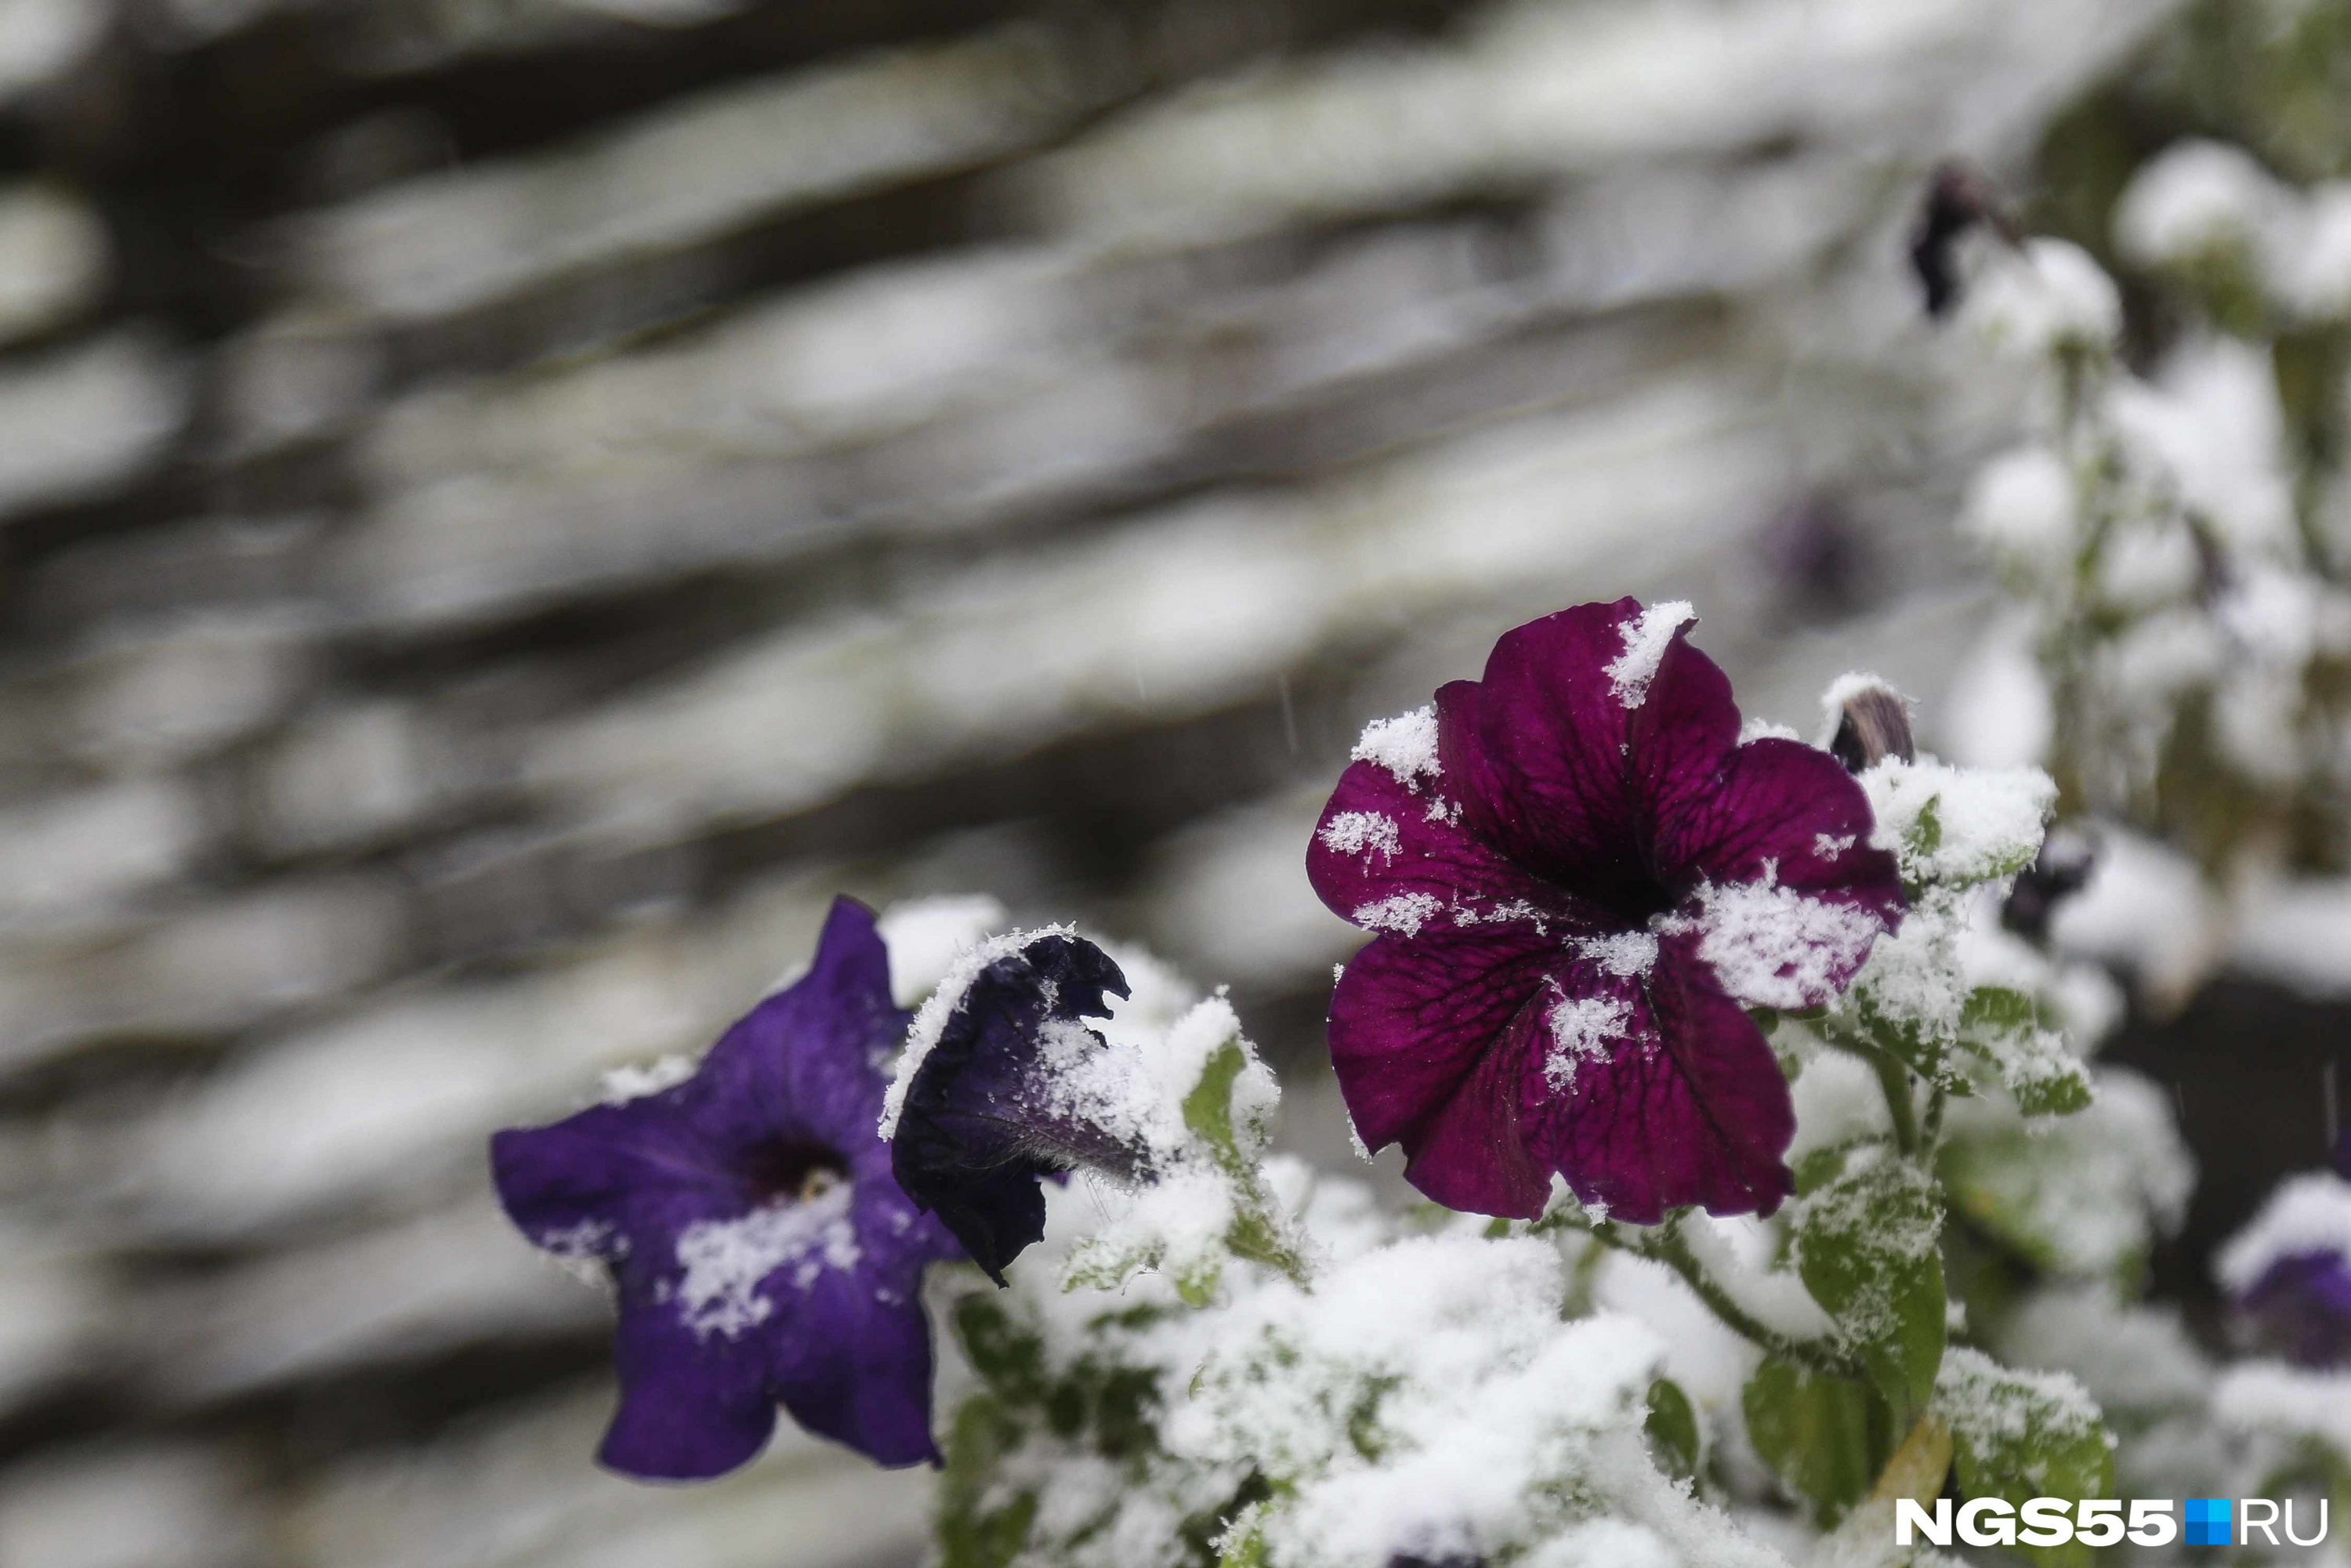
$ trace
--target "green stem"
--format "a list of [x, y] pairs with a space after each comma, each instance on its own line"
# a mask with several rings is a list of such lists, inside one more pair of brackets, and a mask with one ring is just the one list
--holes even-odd
[[1939, 1146], [1945, 1116], [1948, 1096], [1944, 1089], [1938, 1085], [1931, 1088], [1922, 1129], [1922, 1152], [1930, 1162]]
[[1908, 1066], [1885, 1051], [1872, 1048], [1865, 1053], [1878, 1078], [1888, 1110], [1897, 1146], [1905, 1155], [1916, 1155], [1922, 1145]]
[[1662, 1264], [1677, 1274], [1722, 1322], [1771, 1355], [1819, 1375], [1855, 1380], [1866, 1376], [1859, 1364], [1825, 1341], [1794, 1339], [1769, 1327], [1741, 1306], [1693, 1253], [1681, 1231], [1681, 1219], [1677, 1216], [1662, 1227], [1646, 1230], [1625, 1227], [1614, 1221], [1560, 1212], [1535, 1222], [1534, 1229], [1573, 1228], [1583, 1231], [1608, 1247]]

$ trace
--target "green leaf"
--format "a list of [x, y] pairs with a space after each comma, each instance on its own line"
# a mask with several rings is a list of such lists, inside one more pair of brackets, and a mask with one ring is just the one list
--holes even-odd
[[954, 1306], [951, 1322], [971, 1367], [992, 1390], [1017, 1405], [1036, 1405], [1045, 1398], [1044, 1351], [1041, 1339], [1017, 1324], [992, 1294], [974, 1291], [962, 1296]]
[[1182, 1115], [1186, 1128], [1207, 1147], [1214, 1161], [1229, 1174], [1246, 1177], [1255, 1175], [1255, 1149], [1263, 1143], [1262, 1128], [1237, 1124], [1234, 1113], [1234, 1087], [1251, 1061], [1238, 1040], [1229, 1039], [1215, 1047], [1203, 1065], [1199, 1076], [1182, 1102]]
[[2105, 1279], [2135, 1294], [2151, 1242], [2150, 1200], [2140, 1172], [2148, 1152], [2130, 1146], [2131, 1124], [2101, 1116], [2095, 1107], [2089, 1113], [2063, 1118], [2032, 1130], [2015, 1124], [1963, 1132], [1946, 1140], [1938, 1159], [1939, 1174], [1954, 1210], [1976, 1232], [2043, 1274]]
[[1940, 848], [1942, 838], [1939, 796], [1928, 800], [1918, 810], [1911, 823], [1902, 835], [1906, 860], [1919, 862], [1930, 861]]
[[1003, 1458], [1019, 1445], [1023, 1429], [997, 1399], [985, 1393], [972, 1396], [958, 1409], [948, 1433], [936, 1519], [940, 1568], [1007, 1568], [1027, 1545], [1038, 1504], [1035, 1491], [1023, 1490], [998, 1498], [993, 1482]]
[[2024, 1114], [2029, 1116], [2068, 1115], [2087, 1108], [2095, 1096], [2086, 1069], [2065, 1049], [2062, 1034], [2041, 1027], [2038, 1003], [2027, 994], [2005, 988], [1986, 986], [1972, 989], [1963, 1004], [1960, 1020], [1963, 1042], [1995, 1070]]
[[1794, 1256], [1798, 1272], [1809, 1291], [1835, 1322], [1842, 1340], [1857, 1354], [1901, 1427], [1907, 1431], [1932, 1394], [1945, 1343], [1945, 1289], [1939, 1249], [1942, 1208], [1933, 1179], [1879, 1145], [1855, 1149], [1843, 1172], [1800, 1200], [1793, 1209]]
[[1789, 1363], [1768, 1359], [1745, 1386], [1741, 1403], [1750, 1438], [1760, 1458], [1793, 1491], [1811, 1504], [1817, 1523], [1831, 1525], [1868, 1492], [1894, 1449], [1897, 1429], [1884, 1399], [1866, 1385], [1810, 1373]]
[[1693, 1406], [1685, 1393], [1672, 1380], [1659, 1376], [1649, 1387], [1645, 1431], [1653, 1455], [1667, 1473], [1680, 1479], [1696, 1476], [1701, 1453], [1699, 1430]]
[[[1958, 1482], [1969, 1497], [2001, 1497], [2017, 1507], [2037, 1496], [2077, 1500], [2113, 1495], [2112, 1438], [2097, 1408], [2076, 1381], [2063, 1374], [2021, 1372], [2002, 1367], [1979, 1351], [1953, 1349], [1935, 1386], [1934, 1414], [1951, 1427]], [[2052, 1548], [2019, 1544], [2014, 1550], [2045, 1568], [2086, 1568], [2095, 1561], [2095, 1549], [2077, 1541]]]
[[1971, 1095], [1975, 1089], [1952, 1056], [1957, 1036], [1946, 1017], [1906, 1016], [1884, 1005], [1875, 986], [1865, 982], [1850, 993], [1850, 1010], [1866, 1041], [1913, 1069], [1928, 1082], [1950, 1094]]

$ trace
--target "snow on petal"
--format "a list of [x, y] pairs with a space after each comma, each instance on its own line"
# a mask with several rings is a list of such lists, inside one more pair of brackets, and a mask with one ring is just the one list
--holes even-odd
[[1793, 1010], [1818, 1006], [1832, 998], [1866, 957], [1885, 926], [1878, 915], [1866, 906], [1830, 901], [1778, 883], [1776, 868], [1768, 865], [1763, 881], [1703, 885], [1698, 893], [1698, 953], [1728, 993], [1750, 1004]]
[[1400, 828], [1395, 819], [1378, 811], [1348, 811], [1337, 813], [1325, 822], [1317, 835], [1321, 841], [1334, 852], [1369, 856], [1376, 854], [1384, 861], [1392, 861], [1402, 849]]
[[1644, 705], [1650, 686], [1677, 631], [1696, 620], [1696, 612], [1689, 601], [1673, 601], [1649, 607], [1624, 626], [1624, 653], [1605, 668], [1617, 700], [1629, 711]]
[[698, 1222], [679, 1234], [675, 1256], [683, 1273], [674, 1291], [683, 1322], [698, 1335], [721, 1334], [730, 1339], [768, 1320], [776, 1304], [758, 1286], [779, 1270], [797, 1263], [787, 1282], [804, 1291], [823, 1269], [853, 1270], [862, 1256], [849, 1216], [852, 1187], [841, 1182], [811, 1200], [770, 1205], [733, 1219]]
[[1398, 781], [1413, 786], [1422, 777], [1433, 779], [1440, 775], [1437, 719], [1433, 704], [1385, 719], [1374, 720], [1366, 726], [1351, 755], [1353, 760], [1374, 762], [1387, 769]]

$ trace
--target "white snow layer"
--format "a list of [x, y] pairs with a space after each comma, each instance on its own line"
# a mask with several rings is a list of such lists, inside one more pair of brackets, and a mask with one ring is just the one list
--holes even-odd
[[2213, 1265], [2215, 1277], [2232, 1295], [2245, 1292], [2280, 1259], [2296, 1253], [2331, 1250], [2351, 1262], [2351, 1183], [2330, 1172], [2314, 1172], [2294, 1177], [2280, 1185], [2253, 1219], [2219, 1250]]
[[698, 1222], [679, 1235], [674, 1254], [684, 1272], [673, 1290], [684, 1323], [699, 1335], [737, 1336], [773, 1314], [774, 1301], [758, 1287], [779, 1270], [792, 1265], [788, 1284], [804, 1292], [826, 1269], [844, 1271], [855, 1268], [861, 1254], [849, 1212], [854, 1188], [844, 1180], [810, 1199], [773, 1204], [731, 1220]]
[[1416, 788], [1420, 777], [1437, 778], [1439, 774], [1437, 716], [1433, 704], [1393, 717], [1373, 721], [1366, 726], [1352, 753], [1353, 760], [1374, 762], [1386, 768], [1398, 781]]
[[1605, 668], [1615, 697], [1628, 710], [1640, 707], [1677, 632], [1697, 619], [1693, 606], [1686, 601], [1670, 601], [1648, 607], [1624, 627], [1624, 652]]

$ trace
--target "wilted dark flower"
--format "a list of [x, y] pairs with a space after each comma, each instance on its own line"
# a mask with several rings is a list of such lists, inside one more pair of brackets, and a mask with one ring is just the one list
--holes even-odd
[[998, 1286], [1011, 1260], [1042, 1235], [1046, 1209], [1040, 1181], [1082, 1166], [1132, 1180], [1149, 1174], [1149, 1149], [1117, 1122], [1116, 1107], [1089, 1090], [1086, 1069], [1106, 1043], [1077, 1020], [1108, 1016], [1107, 995], [1129, 996], [1123, 973], [1097, 946], [1065, 933], [1052, 931], [1000, 955], [983, 947], [967, 985], [951, 976], [917, 1022], [885, 1122], [897, 1181], [919, 1207], [938, 1218]]
[[925, 1263], [961, 1255], [946, 1228], [918, 1212], [890, 1173], [890, 1153], [876, 1131], [885, 1085], [882, 1069], [909, 1018], [891, 1001], [887, 954], [869, 910], [846, 898], [835, 901], [807, 977], [764, 1000], [727, 1031], [684, 1082], [625, 1103], [600, 1104], [548, 1127], [502, 1131], [491, 1140], [492, 1172], [506, 1212], [535, 1244], [568, 1257], [601, 1261], [617, 1289], [620, 1406], [599, 1450], [602, 1463], [637, 1477], [696, 1479], [722, 1474], [755, 1456], [771, 1434], [778, 1402], [804, 1427], [893, 1467], [938, 1458], [930, 1427], [932, 1343], [918, 1290]]
[[1563, 611], [1503, 635], [1480, 681], [1447, 685], [1432, 707], [1369, 727], [1319, 823], [1307, 862], [1325, 904], [1379, 936], [1348, 964], [1333, 996], [1329, 1035], [1342, 1091], [1366, 1145], [1403, 1144], [1409, 1180], [1437, 1201], [1463, 1210], [1523, 1217], [1541, 1213], [1557, 1171], [1583, 1200], [1645, 1224], [1686, 1203], [1722, 1213], [1771, 1212], [1793, 1186], [1782, 1156], [1794, 1130], [1790, 1095], [1772, 1051], [1742, 1004], [1792, 1009], [1822, 1006], [1844, 988], [1903, 911], [1894, 858], [1869, 844], [1874, 821], [1864, 790], [1827, 753], [1786, 738], [1741, 739], [1740, 718], [1721, 670], [1686, 643], [1687, 604], [1643, 609], [1629, 599]]
[[2094, 844], [2077, 832], [2060, 829], [2050, 831], [2031, 867], [2019, 873], [2001, 909], [2001, 924], [2009, 930], [2035, 943], [2046, 943], [2051, 921], [2060, 902], [2085, 887], [2095, 869], [2096, 855]]
[[1952, 159], [1938, 166], [1930, 181], [1911, 240], [1909, 257], [1924, 293], [1926, 308], [1931, 317], [1942, 317], [1959, 301], [1959, 287], [1956, 249], [1961, 236], [1979, 223], [1987, 224], [2012, 245], [2021, 235], [1989, 180], [1965, 162]]

